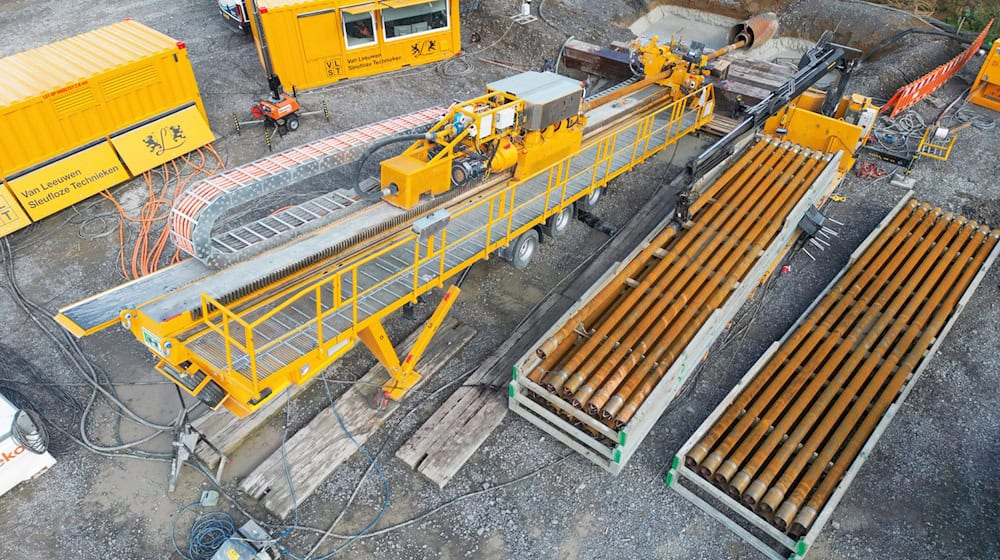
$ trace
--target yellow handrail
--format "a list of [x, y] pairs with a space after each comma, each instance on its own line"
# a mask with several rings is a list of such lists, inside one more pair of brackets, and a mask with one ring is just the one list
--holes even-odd
[[[330, 276], [293, 291], [283, 292], [240, 312], [230, 309], [206, 295], [202, 296], [203, 318], [206, 325], [225, 339], [228, 367], [233, 370], [230, 348], [234, 347], [243, 351], [249, 359], [251, 380], [255, 391], [259, 381], [257, 356], [316, 325], [315, 343], [318, 350], [336, 345], [349, 338], [354, 339], [366, 320], [376, 320], [428, 290], [443, 285], [444, 281], [458, 273], [470, 263], [485, 257], [532, 227], [668, 146], [685, 134], [707, 122], [711, 115], [705, 113], [705, 106], [714, 105], [714, 95], [709, 85], [637, 120], [623, 124], [609, 132], [584, 144], [579, 151], [524, 179], [515, 181], [473, 203], [454, 211], [452, 221], [469, 212], [485, 208], [489, 215], [485, 222], [462, 236], [450, 240], [443, 230], [438, 243], [428, 240], [426, 255], [421, 255], [421, 241], [415, 233], [402, 234], [377, 250], [351, 262]], [[315, 316], [255, 349], [254, 331], [289, 307], [308, 297], [315, 297]], [[359, 287], [359, 272], [361, 267], [412, 243], [412, 262], [365, 288]], [[411, 293], [405, 294], [369, 316], [359, 320], [359, 300], [368, 294], [407, 275], [412, 273]], [[484, 250], [449, 268], [444, 258], [449, 249], [480, 235], [485, 235]], [[324, 321], [333, 315], [350, 308], [350, 326], [338, 333], [324, 333]], [[547, 173], [545, 191], [524, 200], [519, 200], [519, 187], [540, 177]], [[543, 204], [541, 215], [519, 226], [513, 222], [517, 211], [540, 200]], [[589, 185], [572, 196], [567, 197], [567, 185], [590, 174]], [[593, 161], [574, 173], [572, 163], [590, 149], [594, 149]], [[436, 260], [441, 261], [433, 278], [422, 280], [420, 276], [421, 267]], [[231, 320], [244, 327], [246, 345], [233, 338], [228, 325]], [[630, 151], [628, 163], [613, 171], [612, 160], [626, 150]], [[223, 321], [222, 329], [211, 321], [207, 312], [209, 305], [218, 310]], [[635, 138], [625, 146], [618, 146], [619, 135], [627, 130], [635, 130]], [[272, 305], [267, 311], [249, 323], [243, 317]], [[333, 294], [328, 306], [322, 300], [322, 292], [328, 284]], [[694, 111], [696, 116], [688, 127], [681, 128], [683, 118]], [[503, 227], [506, 235], [496, 241], [491, 238], [498, 227]], [[656, 118], [670, 111], [667, 122], [657, 123]], [[343, 287], [346, 280], [351, 282], [350, 293], [345, 296]], [[551, 204], [558, 188], [559, 204]]]

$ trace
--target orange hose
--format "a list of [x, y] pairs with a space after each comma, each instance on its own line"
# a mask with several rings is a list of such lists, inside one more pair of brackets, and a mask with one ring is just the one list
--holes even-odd
[[[172, 205], [194, 178], [201, 175], [211, 176], [224, 167], [223, 160], [212, 145], [205, 146], [214, 157], [214, 161], [200, 147], [197, 151], [198, 162], [186, 155], [180, 157], [183, 166], [176, 159], [162, 165], [163, 183], [158, 190], [154, 185], [152, 172], [147, 171], [142, 174], [147, 190], [147, 199], [140, 208], [136, 216], [129, 215], [116, 198], [108, 191], [102, 191], [101, 195], [112, 203], [119, 216], [119, 266], [126, 279], [133, 279], [156, 272], [160, 268], [169, 238], [169, 227], [167, 223]], [[125, 253], [129, 251], [125, 234], [126, 222], [138, 224], [139, 228], [131, 253], [130, 263], [126, 263]], [[179, 247], [171, 253], [167, 263], [172, 264], [179, 262], [181, 254]], [[166, 207], [167, 211], [157, 216], [161, 207]]]

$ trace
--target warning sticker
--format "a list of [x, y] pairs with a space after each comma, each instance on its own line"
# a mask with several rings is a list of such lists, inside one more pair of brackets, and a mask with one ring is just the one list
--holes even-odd
[[175, 112], [154, 121], [111, 138], [111, 142], [133, 175], [137, 175], [161, 164], [186, 154], [213, 141], [214, 136], [205, 120], [196, 106], [192, 105], [180, 111]]

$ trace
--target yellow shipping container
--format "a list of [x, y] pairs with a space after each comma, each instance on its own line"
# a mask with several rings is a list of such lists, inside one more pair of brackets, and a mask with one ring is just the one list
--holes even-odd
[[6, 192], [0, 192], [0, 236], [44, 217], [151, 168], [213, 141], [185, 45], [138, 22], [128, 20], [5, 58], [0, 60], [0, 174]]
[[[342, 79], [366, 76], [444, 60], [460, 53], [461, 47], [459, 12], [459, 0], [378, 0], [365, 2], [356, 0], [258, 0], [260, 20], [274, 69], [286, 88], [303, 90], [333, 83]], [[260, 31], [255, 24], [252, 29], [259, 48]]]

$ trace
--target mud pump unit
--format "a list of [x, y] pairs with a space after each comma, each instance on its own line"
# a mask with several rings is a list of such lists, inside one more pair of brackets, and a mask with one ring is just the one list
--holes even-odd
[[[171, 239], [192, 258], [60, 310], [58, 321], [80, 337], [120, 323], [158, 358], [158, 370], [201, 401], [245, 417], [288, 386], [305, 383], [361, 341], [390, 372], [383, 396], [397, 400], [421, 378], [414, 366], [460, 291], [450, 281], [476, 262], [497, 254], [523, 269], [543, 237], [565, 234], [576, 207], [591, 207], [612, 180], [710, 121], [715, 103], [706, 65], [724, 51], [757, 45], [774, 31], [757, 32], [746, 23], [735, 28], [735, 44], [715, 52], [696, 45], [635, 44], [636, 77], [588, 98], [580, 81], [549, 72], [527, 72], [490, 83], [483, 95], [445, 108], [428, 109], [344, 132], [251, 162], [194, 184], [177, 198], [170, 215]], [[434, 288], [448, 288], [411, 351], [399, 357], [381, 323], [386, 317]], [[320, 195], [299, 204], [272, 209], [266, 202], [292, 186], [314, 178], [333, 183]], [[392, 144], [407, 144], [401, 154], [378, 161], [377, 153]], [[380, 161], [378, 177], [369, 177], [365, 163]]]

